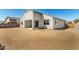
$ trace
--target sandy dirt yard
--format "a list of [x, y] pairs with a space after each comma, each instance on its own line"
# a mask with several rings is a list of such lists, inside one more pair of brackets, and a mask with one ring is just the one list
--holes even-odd
[[0, 43], [4, 46], [5, 46], [7, 50], [72, 50], [77, 49], [78, 51], [79, 47], [79, 30], [73, 29], [59, 30], [53, 30], [41, 29], [35, 30], [23, 28], [1, 28], [0, 31]]

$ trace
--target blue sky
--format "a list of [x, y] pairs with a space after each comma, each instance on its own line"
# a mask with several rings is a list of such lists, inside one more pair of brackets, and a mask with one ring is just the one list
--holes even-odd
[[16, 17], [22, 17], [24, 13], [24, 10], [22, 9], [0, 9], [0, 21], [4, 21], [7, 16]]
[[[51, 16], [55, 16], [59, 18], [61, 18], [65, 20], [70, 21], [74, 20], [75, 18], [79, 18], [79, 10], [77, 9], [33, 9], [35, 10], [42, 13], [47, 14]], [[16, 17], [14, 16], [18, 17], [22, 17], [24, 14], [24, 9], [0, 9], [0, 22], [1, 20], [4, 21], [7, 16], [11, 16]]]
[[42, 9], [37, 11], [41, 12], [52, 16], [55, 16], [62, 19], [69, 21], [73, 21], [75, 18], [79, 18], [79, 9]]

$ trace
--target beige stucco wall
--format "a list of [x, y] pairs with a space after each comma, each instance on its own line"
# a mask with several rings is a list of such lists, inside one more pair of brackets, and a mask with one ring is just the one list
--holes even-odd
[[[54, 19], [56, 18], [45, 14], [42, 16], [44, 16], [44, 20], [49, 19], [49, 25], [46, 25], [47, 29], [51, 29], [58, 28], [63, 28], [65, 25], [65, 21], [58, 18]], [[56, 20], [56, 25], [55, 23]]]
[[[34, 22], [37, 21], [39, 22], [38, 27], [39, 28], [44, 28], [44, 21], [43, 14], [35, 12], [33, 12], [33, 18]], [[35, 27], [35, 24], [34, 25]]]
[[44, 26], [48, 28], [46, 29], [53, 29], [53, 17], [49, 16], [50, 15], [43, 14], [44, 20], [48, 20], [47, 19], [49, 20], [49, 25], [46, 25]]
[[[63, 28], [65, 25], [65, 21], [61, 20], [62, 19], [54, 18], [53, 16], [53, 28], [57, 29], [58, 28]], [[56, 23], [55, 24], [55, 22], [56, 22]]]
[[[25, 12], [25, 13], [21, 19], [20, 22], [20, 27], [26, 27], [25, 22], [27, 20], [32, 20], [33, 18], [33, 11], [27, 11], [29, 12]], [[21, 22], [22, 20], [23, 24], [22, 26]]]
[[[32, 28], [36, 27], [35, 26], [35, 21], [39, 21], [38, 29], [39, 28], [43, 28], [44, 26], [43, 15], [39, 13], [37, 13], [33, 11], [30, 11], [29, 9], [29, 11], [25, 13], [23, 17], [21, 18], [20, 23], [20, 27], [27, 27], [27, 23], [26, 25], [27, 21], [26, 23], [27, 20], [32, 20]], [[22, 20], [23, 24], [22, 26], [21, 22]], [[29, 22], [28, 25], [30, 24]]]

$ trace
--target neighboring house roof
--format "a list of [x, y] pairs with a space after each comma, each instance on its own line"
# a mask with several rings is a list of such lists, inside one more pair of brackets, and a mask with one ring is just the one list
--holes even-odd
[[20, 20], [20, 18], [16, 17], [6, 17], [5, 21], [4, 22], [9, 18], [11, 20], [21, 21]]

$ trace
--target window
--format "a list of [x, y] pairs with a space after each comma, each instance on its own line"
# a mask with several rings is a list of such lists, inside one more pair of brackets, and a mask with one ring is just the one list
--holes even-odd
[[46, 25], [45, 19], [44, 21], [44, 25]]
[[23, 25], [23, 22], [21, 20], [21, 25]]
[[49, 25], [49, 20], [44, 20], [44, 25]]

